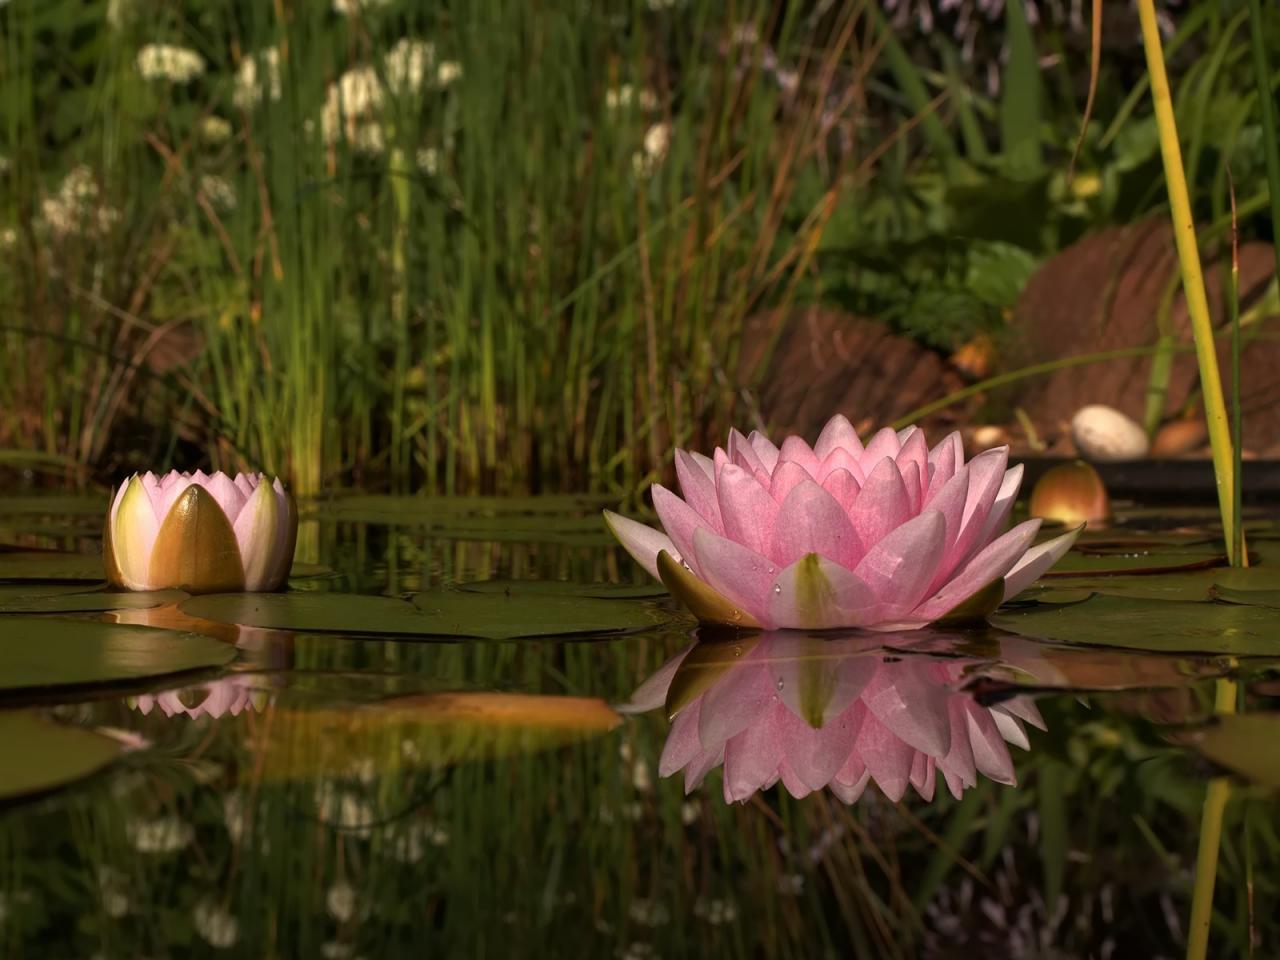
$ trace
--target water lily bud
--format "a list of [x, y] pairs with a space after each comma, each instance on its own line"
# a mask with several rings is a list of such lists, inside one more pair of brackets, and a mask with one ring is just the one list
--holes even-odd
[[132, 477], [117, 490], [107, 518], [104, 533], [104, 558], [109, 584], [119, 588], [141, 591], [178, 588], [194, 593], [279, 590], [284, 586], [292, 564], [297, 528], [297, 509], [278, 478], [271, 480], [261, 474], [187, 473], [172, 471], [161, 478], [150, 472]]
[[1093, 466], [1080, 460], [1055, 466], [1042, 475], [1033, 488], [1030, 500], [1031, 516], [1060, 521], [1070, 526], [1086, 523], [1096, 525], [1108, 522], [1111, 514], [1109, 497], [1101, 477]]

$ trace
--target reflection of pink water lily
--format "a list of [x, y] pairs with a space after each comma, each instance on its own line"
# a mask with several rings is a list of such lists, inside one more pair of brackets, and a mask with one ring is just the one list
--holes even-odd
[[1038, 710], [1028, 698], [1017, 695], [987, 708], [958, 688], [961, 675], [976, 662], [950, 658], [890, 657], [868, 650], [866, 639], [830, 640], [779, 632], [740, 645], [697, 645], [677, 656], [638, 689], [627, 711], [658, 708], [678, 688], [682, 696], [658, 768], [663, 777], [684, 770], [686, 791], [694, 790], [713, 769], [722, 765], [725, 802], [742, 801], [780, 781], [797, 798], [826, 787], [848, 804], [858, 799], [870, 780], [893, 802], [902, 798], [909, 784], [925, 799], [932, 799], [939, 773], [957, 799], [982, 774], [1000, 783], [1014, 784], [1014, 768], [1006, 743], [1029, 747], [1024, 722], [1044, 729]]
[[163, 477], [148, 473], [131, 477], [116, 493], [107, 520], [104, 536], [104, 559], [110, 584], [135, 591], [180, 588], [193, 592], [277, 590], [283, 587], [291, 566], [297, 530], [297, 511], [280, 482], [255, 474], [190, 474], [173, 471]]
[[254, 677], [247, 675], [231, 675], [211, 682], [153, 694], [140, 695], [130, 704], [145, 716], [157, 708], [167, 717], [185, 715], [193, 719], [206, 716], [216, 719], [225, 715], [236, 716], [247, 710], [257, 709], [265, 695], [254, 688]]
[[606, 521], [626, 549], [705, 620], [771, 628], [913, 628], [941, 618], [993, 583], [1002, 583], [996, 599], [1012, 597], [1046, 571], [1071, 546], [1076, 532], [1033, 546], [1040, 520], [1030, 520], [1004, 532], [1021, 481], [1021, 465], [1007, 469], [1007, 448], [990, 449], [965, 463], [959, 434], [952, 433], [930, 450], [920, 429], [880, 430], [864, 448], [848, 419], [837, 415], [826, 425], [813, 448], [798, 436], [788, 437], [779, 449], [761, 434], [731, 432], [726, 450], [717, 448], [713, 458], [677, 450], [676, 465], [683, 498], [656, 484], [651, 495], [666, 534], [606, 511]]

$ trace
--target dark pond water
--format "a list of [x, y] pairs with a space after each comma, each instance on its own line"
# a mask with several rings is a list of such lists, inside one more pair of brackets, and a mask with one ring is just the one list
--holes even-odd
[[[0, 651], [0, 957], [739, 957], [1172, 957], [1184, 954], [1207, 783], [1226, 791], [1211, 956], [1277, 956], [1276, 866], [1280, 820], [1268, 789], [1277, 783], [1279, 683], [1268, 653], [1280, 649], [1280, 581], [1269, 583], [1274, 522], [1260, 514], [1249, 521], [1260, 572], [1233, 581], [1202, 513], [1129, 511], [1116, 530], [1089, 535], [1063, 568], [985, 626], [842, 636], [701, 633], [603, 534], [596, 503], [579, 499], [434, 502], [355, 497], [313, 511], [288, 599], [218, 600], [159, 594], [125, 601], [95, 592], [100, 566], [92, 554], [103, 504], [69, 497], [0, 501]], [[1213, 719], [1228, 702], [1244, 715]]]

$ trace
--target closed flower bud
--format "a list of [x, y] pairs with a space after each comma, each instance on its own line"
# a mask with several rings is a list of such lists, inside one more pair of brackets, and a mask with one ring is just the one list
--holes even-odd
[[278, 478], [270, 481], [262, 474], [189, 473], [172, 472], [160, 478], [150, 472], [132, 477], [116, 492], [104, 530], [104, 558], [110, 585], [131, 590], [183, 589], [192, 592], [272, 591], [284, 587], [291, 567], [297, 531], [297, 509]]

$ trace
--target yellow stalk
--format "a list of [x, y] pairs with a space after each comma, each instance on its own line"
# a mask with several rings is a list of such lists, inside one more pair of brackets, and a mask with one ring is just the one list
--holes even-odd
[[[1207, 788], [1203, 808], [1194, 881], [1192, 906], [1188, 932], [1187, 960], [1205, 960], [1212, 919], [1212, 907], [1220, 845], [1223, 815], [1232, 788], [1228, 777], [1216, 777], [1211, 780]], [[1233, 679], [1224, 678], [1216, 681], [1215, 714], [1231, 714], [1236, 712], [1237, 684]]]
[[1230, 560], [1234, 566], [1240, 563], [1234, 540], [1229, 534], [1234, 528], [1234, 460], [1232, 440], [1213, 339], [1213, 333], [1195, 229], [1156, 14], [1153, 0], [1137, 0], [1174, 231], [1183, 284], [1194, 337], [1222, 522]]

